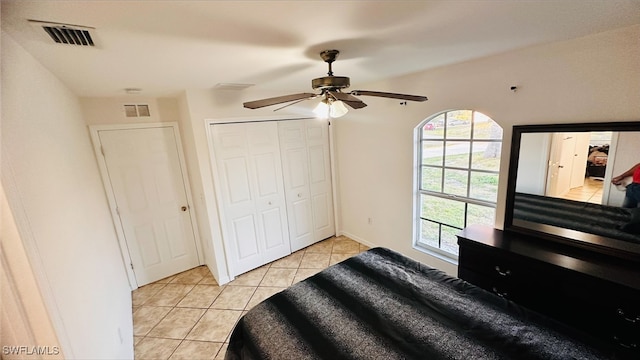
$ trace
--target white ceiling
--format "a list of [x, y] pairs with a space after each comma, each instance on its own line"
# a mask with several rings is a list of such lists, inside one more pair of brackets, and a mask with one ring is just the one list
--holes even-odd
[[[211, 89], [218, 83], [250, 83], [257, 90], [287, 93], [312, 91], [310, 79], [326, 75], [327, 68], [317, 54], [324, 49], [337, 49], [342, 52], [333, 67], [335, 75], [350, 76], [353, 89], [365, 83], [538, 44], [565, 40], [640, 23], [640, 0], [592, 0], [518, 1], [514, 0], [384, 1], [52, 1], [1, 0], [2, 28], [79, 96], [103, 97], [124, 95], [124, 88], [141, 88], [146, 96], [173, 96], [185, 89]], [[27, 19], [91, 26], [98, 45], [95, 49], [53, 43], [42, 30], [28, 23]]]

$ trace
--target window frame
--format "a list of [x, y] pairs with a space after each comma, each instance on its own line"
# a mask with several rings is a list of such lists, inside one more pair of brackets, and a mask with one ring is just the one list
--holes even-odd
[[[414, 158], [414, 221], [413, 248], [436, 257], [440, 259], [458, 265], [458, 255], [442, 249], [442, 225], [461, 230], [459, 227], [422, 217], [422, 196], [426, 195], [460, 202], [464, 204], [464, 211], [463, 228], [467, 226], [468, 214], [468, 208], [469, 204], [493, 208], [494, 214], [494, 223], [497, 204], [497, 187], [496, 189], [496, 201], [483, 200], [469, 197], [472, 184], [471, 179], [472, 173], [496, 174], [498, 178], [498, 188], [500, 180], [499, 165], [497, 170], [473, 169], [473, 142], [488, 143], [499, 143], [501, 148], [504, 136], [497, 139], [474, 139], [474, 130], [476, 113], [484, 114], [476, 110], [462, 109], [451, 109], [434, 114], [421, 122], [414, 130], [415, 145]], [[443, 153], [442, 162], [438, 165], [423, 165], [423, 145], [424, 141], [442, 141], [445, 149], [447, 142], [456, 141], [469, 142], [469, 160], [466, 168], [446, 165], [446, 152]], [[471, 111], [471, 126], [469, 138], [447, 138], [447, 122], [449, 114], [458, 111]], [[447, 169], [467, 171], [466, 197], [445, 192], [445, 173]], [[422, 173], [425, 168], [437, 168], [441, 170], [440, 187], [441, 191], [422, 190]], [[438, 248], [421, 241], [422, 222], [423, 220], [438, 224]], [[443, 116], [444, 136], [440, 139], [423, 139], [425, 125], [441, 116]], [[496, 125], [501, 126], [491, 118], [487, 116]]]

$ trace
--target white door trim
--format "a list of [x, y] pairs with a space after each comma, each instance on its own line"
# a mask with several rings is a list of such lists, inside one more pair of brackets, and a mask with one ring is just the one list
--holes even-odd
[[160, 123], [119, 124], [99, 125], [93, 125], [89, 126], [92, 141], [96, 157], [106, 194], [123, 261], [131, 289], [136, 290], [138, 286], [132, 267], [131, 269], [132, 260], [130, 256], [124, 233], [124, 229], [120, 221], [118, 213], [112, 184], [108, 175], [107, 166], [99, 136], [99, 131], [108, 130], [124, 130], [169, 127], [173, 129], [177, 146], [177, 149], [188, 205], [190, 209], [189, 213], [195, 242], [198, 261], [200, 265], [204, 264], [203, 257], [203, 252], [196, 219], [191, 192], [179, 129], [177, 122], [164, 122]]

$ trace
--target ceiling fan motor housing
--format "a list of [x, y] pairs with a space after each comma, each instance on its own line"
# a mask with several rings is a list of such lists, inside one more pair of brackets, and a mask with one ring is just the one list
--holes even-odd
[[317, 78], [312, 80], [312, 89], [339, 89], [348, 88], [350, 85], [350, 81], [349, 77], [337, 76], [328, 76], [324, 77]]

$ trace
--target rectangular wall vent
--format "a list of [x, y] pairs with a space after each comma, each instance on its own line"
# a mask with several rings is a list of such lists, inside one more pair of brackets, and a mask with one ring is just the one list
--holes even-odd
[[125, 104], [124, 107], [125, 116], [128, 117], [150, 117], [150, 115], [149, 106], [145, 104], [143, 105], [133, 105]]
[[75, 29], [69, 28], [65, 26], [43, 26], [43, 28], [47, 33], [56, 43], [60, 43], [84, 46], [94, 46], [94, 43], [90, 33], [86, 30]]
[[95, 41], [90, 31], [95, 29], [91, 27], [68, 24], [66, 24], [40, 21], [38, 20], [27, 20], [34, 25], [40, 26], [48, 36], [51, 39], [56, 43], [83, 46], [95, 46]]

